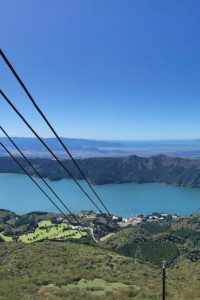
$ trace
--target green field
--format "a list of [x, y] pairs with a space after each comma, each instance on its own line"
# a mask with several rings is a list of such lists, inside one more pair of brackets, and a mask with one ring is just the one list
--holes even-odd
[[[56, 225], [51, 223], [53, 222], [46, 220], [48, 221], [42, 221], [38, 223], [38, 227], [41, 228], [46, 227], [44, 228], [49, 227]], [[68, 226], [70, 225], [65, 224]]]
[[84, 232], [82, 232], [82, 234], [77, 230], [72, 229], [72, 226], [67, 224], [62, 223], [60, 224], [54, 224], [50, 221], [42, 221], [38, 223], [38, 228], [32, 233], [25, 234], [20, 236], [19, 240], [25, 243], [31, 243], [48, 239], [63, 240], [71, 238], [76, 239], [78, 239], [82, 237], [82, 235], [85, 236], [88, 234]]
[[0, 233], [0, 237], [6, 242], [12, 242], [13, 240], [13, 238], [8, 236], [6, 236], [2, 233]]

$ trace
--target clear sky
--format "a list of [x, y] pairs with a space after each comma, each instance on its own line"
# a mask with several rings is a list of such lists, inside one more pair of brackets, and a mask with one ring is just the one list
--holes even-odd
[[[60, 136], [83, 138], [123, 140], [200, 138], [200, 0], [194, 0], [28, 0], [0, 0], [0, 35], [1, 47], [27, 86], [36, 101], [52, 123]], [[48, 137], [53, 136], [31, 104], [0, 58], [0, 87], [28, 119], [41, 136]], [[0, 117], [2, 126], [13, 136], [32, 136], [29, 131], [12, 111], [10, 107], [0, 97]]]

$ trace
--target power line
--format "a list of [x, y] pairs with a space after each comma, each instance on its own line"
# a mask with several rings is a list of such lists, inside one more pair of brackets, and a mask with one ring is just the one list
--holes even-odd
[[[57, 138], [72, 160], [85, 180], [92, 190], [93, 192], [107, 212], [110, 217], [112, 215], [111, 214], [106, 207], [93, 188], [76, 161], [71, 154], [58, 135], [49, 122], [36, 103], [26, 87], [5, 55], [1, 49], [0, 50], [0, 54], [22, 87], [33, 104], [37, 110], [43, 118], [54, 134]], [[71, 173], [51, 150], [46, 144], [37, 134], [30, 125], [25, 119], [19, 112], [12, 103], [0, 89], [0, 93], [7, 102], [14, 110], [18, 115], [25, 123], [34, 134], [46, 148], [52, 155], [56, 160], [65, 170], [71, 177], [83, 192], [98, 210], [103, 214], [102, 210], [96, 204], [82, 187]], [[112, 223], [112, 219], [108, 220], [108, 224]], [[105, 217], [107, 218], [106, 214]]]
[[[36, 109], [45, 121], [48, 126], [54, 134], [57, 139], [70, 157], [85, 180], [95, 195], [98, 199], [109, 215], [111, 215], [110, 213], [90, 183], [86, 177], [76, 161], [71, 154], [59, 136], [46, 117], [37, 104], [33, 98], [25, 85], [11, 64], [6, 56], [3, 52], [1, 48], [0, 50], [0, 54], [7, 65], [21, 86]], [[200, 210], [200, 208], [199, 208], [189, 215], [191, 216]], [[75, 181], [79, 186], [85, 194], [87, 194], [78, 183], [75, 178]], [[99, 210], [102, 214], [102, 212], [96, 205], [93, 201], [94, 200], [90, 199], [92, 202]], [[38, 137], [45, 147], [49, 150], [43, 141]], [[73, 177], [68, 170], [66, 170], [69, 175], [74, 179]], [[18, 113], [14, 107], [9, 103], [16, 112]], [[0, 91], [3, 97], [5, 98], [2, 92], [3, 91]], [[49, 152], [55, 157], [50, 150]], [[22, 116], [19, 117], [22, 117], [23, 121], [25, 121]], [[31, 128], [27, 125], [31, 130], [33, 132]], [[59, 163], [60, 163], [60, 161], [56, 159]], [[90, 195], [85, 195], [88, 196]]]
[[[36, 132], [31, 126], [28, 122], [21, 114], [13, 104], [3, 92], [4, 91], [0, 90], [0, 93], [2, 96], [6, 101], [13, 109], [17, 114], [23, 121], [27, 126], [40, 141], [46, 148], [51, 154], [55, 159], [62, 167], [71, 177], [74, 181], [79, 187], [82, 191], [93, 204], [105, 217], [108, 221], [108, 225], [109, 224], [113, 221], [111, 220], [113, 219], [109, 220], [107, 215], [103, 213], [101, 209], [99, 207], [92, 199], [88, 194], [82, 187], [72, 174], [58, 158], [53, 152], [47, 145], [39, 136]], [[111, 216], [110, 214], [109, 216]]]
[[[32, 181], [42, 192], [49, 200], [61, 213], [70, 223], [72, 226], [73, 224], [69, 218], [67, 216], [57, 205], [47, 194], [40, 186], [30, 175], [26, 170], [19, 162], [10, 152], [2, 143], [1, 141], [0, 144], [4, 149], [13, 159], [20, 167], [24, 172]], [[102, 247], [95, 242], [95, 246], [94, 244], [91, 244], [92, 246], [96, 248], [96, 246], [98, 247], [107, 255], [105, 251], [104, 251]], [[82, 233], [78, 227], [77, 228], [77, 229], [82, 236], [83, 237], [84, 237]], [[85, 231], [82, 227], [82, 226], [78, 220], [79, 227], [80, 226]], [[98, 250], [101, 255], [102, 253]], [[87, 236], [86, 237], [89, 239]]]
[[15, 77], [22, 87], [34, 106], [39, 113], [45, 121], [48, 126], [54, 134], [62, 146], [70, 157], [73, 162], [74, 163], [81, 174], [86, 181], [88, 185], [95, 195], [102, 205], [109, 215], [111, 215], [107, 208], [94, 189], [88, 180], [76, 161], [71, 154], [65, 145], [60, 138], [55, 130], [50, 123], [33, 98], [23, 82], [11, 64], [1, 49], [0, 48], [0, 53], [2, 57], [8, 66]]
[[55, 159], [70, 176], [79, 187], [82, 191], [93, 204], [102, 214], [104, 214], [100, 208], [98, 206], [92, 199], [79, 183], [72, 174], [64, 165], [53, 152], [47, 145], [40, 137], [36, 132], [30, 125], [27, 121], [21, 114], [13, 104], [4, 93], [0, 89], [0, 93], [2, 96], [6, 101], [13, 109], [17, 114], [23, 121], [32, 132], [40, 141], [51, 154]]

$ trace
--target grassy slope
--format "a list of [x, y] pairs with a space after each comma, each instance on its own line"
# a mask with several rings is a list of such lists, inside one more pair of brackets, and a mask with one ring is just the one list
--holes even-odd
[[[0, 261], [1, 265], [0, 272], [0, 299], [89, 299], [161, 299], [161, 269], [152, 266], [148, 264], [135, 264], [133, 259], [121, 256], [112, 252], [108, 252], [108, 256], [100, 255], [92, 246], [76, 244], [68, 242], [51, 242], [47, 241], [42, 243], [27, 244], [21, 243], [0, 243]], [[173, 267], [167, 269], [167, 299], [200, 299], [200, 292], [198, 288], [200, 277], [200, 261], [194, 263], [184, 258], [178, 260], [177, 264]]]
[[[143, 265], [141, 269], [139, 265], [135, 265], [132, 259], [123, 257], [112, 253], [107, 257], [101, 255], [91, 246], [69, 243], [47, 242], [30, 244], [18, 243], [1, 243], [0, 248], [1, 265], [0, 274], [1, 278], [0, 285], [0, 295], [9, 299], [67, 299], [96, 299], [100, 291], [101, 297], [105, 296], [111, 299], [122, 299], [121, 297], [129, 298], [125, 293], [135, 293], [152, 295], [153, 300], [158, 293], [159, 276], [160, 270]], [[145, 283], [147, 276], [151, 277], [147, 285]], [[156, 294], [154, 288], [158, 289]], [[143, 293], [142, 286], [145, 286]]]

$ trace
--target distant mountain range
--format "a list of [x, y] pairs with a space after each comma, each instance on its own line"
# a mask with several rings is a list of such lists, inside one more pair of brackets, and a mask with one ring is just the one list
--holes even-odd
[[[164, 154], [171, 157], [178, 157], [200, 159], [200, 143], [196, 140], [157, 141], [124, 141], [120, 142], [91, 140], [86, 139], [66, 138], [61, 138], [75, 159], [102, 157], [123, 157], [131, 155], [134, 155], [142, 157], [148, 157], [160, 154]], [[40, 141], [35, 138], [14, 137], [13, 140], [25, 154], [30, 157], [51, 158], [51, 154], [47, 150]], [[56, 138], [43, 138], [44, 141], [58, 157], [64, 159], [68, 158], [66, 153]], [[6, 137], [2, 137], [0, 139], [5, 145], [15, 156], [19, 154]], [[0, 156], [5, 155], [4, 149], [0, 147]]]
[[[91, 158], [77, 160], [79, 165], [91, 183], [96, 184], [123, 183], [151, 183], [149, 182], [165, 183], [180, 186], [191, 187], [193, 188], [200, 187], [200, 160], [169, 157], [165, 155], [161, 155], [149, 157], [149, 158], [132, 155], [127, 157], [113, 157]], [[48, 178], [51, 180], [60, 180], [65, 178], [69, 178], [68, 174], [61, 168], [55, 160], [44, 158], [30, 158], [32, 163], [44, 178]], [[0, 173], [17, 173], [22, 174], [23, 172], [13, 160], [9, 157], [0, 157]], [[78, 179], [83, 179], [70, 160], [63, 160], [63, 162], [74, 176]], [[22, 158], [19, 158], [26, 170], [32, 175], [35, 174]]]
[[[92, 140], [85, 139], [67, 138], [61, 138], [63, 142], [72, 153], [76, 157], [81, 158], [86, 157], [101, 156], [105, 156], [110, 154], [112, 156], [119, 156], [123, 155], [123, 150], [116, 150], [112, 148], [126, 148], [126, 146], [119, 142], [112, 142]], [[51, 157], [47, 150], [38, 139], [34, 138], [14, 137], [13, 140], [16, 144], [26, 155], [34, 157]], [[66, 153], [56, 138], [43, 138], [43, 141], [60, 157], [66, 157]], [[14, 154], [17, 153], [15, 147], [11, 144], [7, 138], [3, 137], [2, 136], [1, 140], [3, 144], [11, 150]], [[6, 154], [4, 150], [0, 148], [0, 155]]]
[[[70, 149], [76, 149], [78, 150], [87, 147], [93, 148], [96, 147], [110, 148], [111, 147], [127, 147], [121, 143], [117, 142], [113, 142], [101, 141], [84, 139], [66, 138], [61, 138], [61, 139], [66, 146]], [[47, 150], [45, 148], [37, 138], [12, 137], [13, 141], [24, 151], [30, 150], [35, 151], [40, 151], [42, 152]], [[58, 142], [56, 138], [43, 138], [43, 141], [50, 147], [52, 147], [52, 150], [63, 151], [63, 149], [59, 142]], [[15, 148], [10, 144], [10, 143], [6, 137], [2, 137], [1, 140], [4, 144], [6, 146], [7, 146], [11, 145], [11, 148]]]

